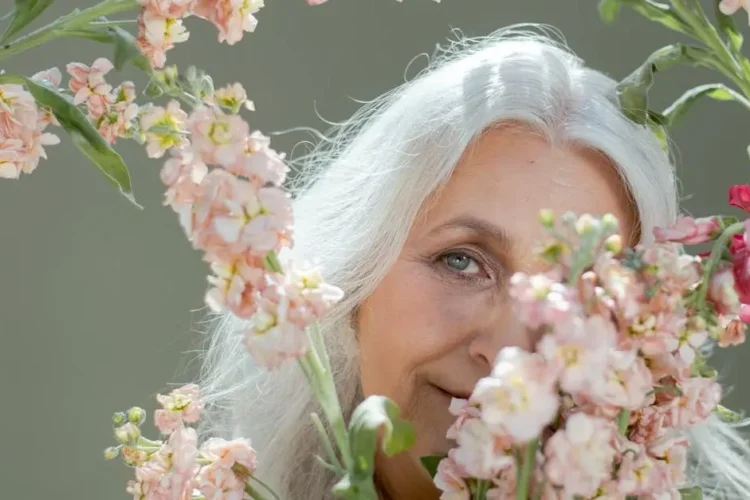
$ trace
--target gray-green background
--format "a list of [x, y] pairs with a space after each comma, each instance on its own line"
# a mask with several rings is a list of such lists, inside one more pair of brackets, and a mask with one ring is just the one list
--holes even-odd
[[[153, 394], [172, 382], [186, 381], [195, 368], [207, 267], [185, 239], [173, 213], [161, 205], [163, 189], [158, 177], [160, 162], [149, 160], [138, 145], [122, 141], [117, 147], [131, 168], [136, 196], [145, 209], [141, 212], [126, 202], [72, 146], [62, 132], [63, 145], [48, 148], [50, 159], [41, 163], [36, 172], [17, 181], [0, 180], [0, 480], [2, 498], [91, 500], [127, 498], [123, 488], [130, 471], [116, 462], [104, 462], [101, 451], [112, 443], [110, 414], [133, 404], [153, 409]], [[614, 26], [604, 26], [597, 17], [595, 0], [445, 0], [439, 5], [429, 0], [332, 0], [322, 7], [308, 8], [302, 0], [270, 0], [260, 13], [258, 30], [233, 47], [217, 44], [214, 27], [196, 18], [186, 21], [192, 38], [169, 53], [169, 61], [184, 67], [192, 62], [209, 72], [218, 84], [241, 81], [257, 105], [251, 124], [268, 133], [298, 126], [327, 127], [321, 120], [342, 121], [358, 107], [356, 100], [370, 99], [403, 81], [408, 64], [415, 59], [406, 77], [422, 68], [428, 54], [456, 28], [468, 35], [483, 35], [505, 25], [520, 22], [543, 22], [561, 29], [571, 47], [591, 65], [620, 79], [657, 47], [675, 40], [672, 33], [626, 10]], [[686, 209], [695, 214], [724, 213], [727, 185], [750, 181], [750, 165], [746, 152], [750, 114], [732, 104], [701, 103], [674, 132]], [[5, 70], [29, 73], [73, 60], [90, 64], [97, 56], [110, 56], [110, 47], [79, 40], [64, 40], [38, 48], [6, 62]], [[682, 68], [660, 76], [654, 95], [660, 107], [690, 85], [718, 80], [712, 73]], [[750, 367], [743, 362], [750, 352], [746, 346], [719, 357], [726, 379], [735, 386], [750, 375]], [[57, 0], [43, 20], [47, 21], [93, 1]], [[275, 148], [289, 153], [307, 135], [298, 133], [274, 137]], [[750, 408], [750, 387], [739, 387], [728, 397], [730, 404]], [[113, 83], [129, 77], [143, 88], [143, 77], [130, 71], [108, 77]], [[12, 0], [1, 0], [1, 12], [11, 8]], [[737, 22], [747, 25], [743, 14]]]

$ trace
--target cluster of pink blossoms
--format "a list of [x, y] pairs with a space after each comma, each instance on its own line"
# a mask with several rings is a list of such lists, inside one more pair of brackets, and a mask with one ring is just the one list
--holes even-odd
[[[51, 123], [57, 125], [57, 121], [49, 110], [39, 108], [34, 98], [22, 85], [12, 84], [2, 84], [0, 88], [0, 178], [17, 179], [23, 173], [32, 173], [36, 168], [41, 158], [46, 158], [44, 146], [51, 145], [59, 143], [59, 137], [43, 130]], [[36, 73], [32, 79], [39, 82], [50, 80], [59, 82], [61, 77], [59, 70], [54, 69]]]
[[[561, 226], [543, 218], [553, 238], [540, 254], [554, 264], [548, 272], [534, 275], [519, 273], [512, 277], [510, 287], [521, 321], [540, 338], [533, 354], [514, 347], [501, 350], [491, 375], [479, 381], [468, 400], [454, 399], [449, 411], [458, 418], [446, 435], [458, 445], [440, 462], [435, 480], [445, 499], [470, 499], [480, 481], [489, 484], [488, 499], [516, 499], [521, 462], [518, 458], [530, 449], [533, 463], [525, 491], [542, 499], [603, 498], [679, 499], [681, 487], [685, 487], [688, 443], [685, 430], [706, 420], [717, 408], [722, 393], [702, 350], [711, 339], [724, 348], [745, 341], [745, 324], [740, 317], [750, 286], [750, 252], [746, 251], [750, 227], [732, 243], [732, 262], [723, 262], [703, 287], [703, 259], [683, 253], [681, 243], [710, 242], [722, 233], [721, 219], [680, 219], [673, 227], [655, 230], [657, 244], [622, 251], [614, 218], [563, 217]], [[737, 188], [750, 200], [750, 187]]]
[[241, 85], [237, 84], [218, 90], [187, 115], [174, 100], [165, 107], [153, 106], [141, 114], [141, 124], [150, 157], [159, 157], [169, 151], [170, 156], [163, 165], [160, 177], [166, 185], [165, 204], [171, 206], [178, 215], [181, 224], [194, 247], [202, 251], [214, 274], [208, 278], [211, 287], [206, 296], [207, 304], [215, 311], [228, 311], [249, 323], [243, 334], [246, 347], [259, 363], [272, 369], [284, 361], [301, 357], [309, 347], [305, 328], [325, 313], [343, 294], [340, 290], [323, 282], [318, 270], [297, 268], [292, 261], [279, 261], [277, 256], [283, 248], [291, 246], [293, 217], [290, 196], [281, 188], [288, 171], [282, 156], [270, 148], [268, 138], [256, 131], [251, 132], [246, 121], [236, 113], [242, 107], [252, 107]]
[[264, 6], [263, 0], [138, 0], [143, 8], [138, 18], [139, 33], [137, 43], [143, 54], [148, 57], [153, 67], [160, 68], [165, 64], [167, 51], [174, 47], [175, 43], [186, 41], [190, 35], [182, 24], [183, 18], [193, 15], [206, 19], [216, 26], [219, 32], [218, 40], [232, 45], [241, 40], [245, 32], [254, 32], [258, 20], [253, 16]]
[[196, 430], [185, 424], [195, 424], [199, 419], [202, 408], [197, 386], [188, 385], [177, 389], [168, 395], [158, 395], [157, 399], [162, 408], [155, 411], [155, 425], [166, 438], [164, 441], [147, 439], [141, 433], [141, 427], [145, 419], [145, 411], [136, 407], [114, 416], [115, 436], [120, 445], [106, 449], [105, 456], [110, 459], [120, 454], [127, 465], [135, 469], [135, 479], [128, 482], [127, 490], [135, 500], [189, 500], [195, 498], [212, 499], [216, 498], [242, 500], [256, 467], [256, 454], [247, 439], [236, 439], [229, 441], [219, 438], [208, 439], [199, 446]]

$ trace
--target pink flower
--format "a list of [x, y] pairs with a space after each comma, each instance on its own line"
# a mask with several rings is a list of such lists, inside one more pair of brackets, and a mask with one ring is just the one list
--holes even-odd
[[543, 450], [547, 458], [545, 470], [548, 479], [553, 485], [561, 487], [566, 498], [578, 495], [588, 497], [595, 494], [600, 485], [609, 479], [616, 454], [613, 442], [618, 431], [611, 422], [581, 413], [576, 413], [567, 420], [564, 429], [558, 430], [547, 442]]
[[450, 458], [445, 458], [440, 461], [434, 481], [435, 485], [443, 492], [440, 497], [440, 500], [471, 500], [471, 493], [468, 485], [464, 479], [464, 473], [456, 463]]
[[282, 297], [277, 304], [264, 298], [258, 298], [259, 309], [251, 319], [251, 326], [244, 332], [245, 346], [251, 356], [260, 364], [270, 370], [276, 369], [285, 361], [298, 359], [306, 353], [308, 348], [308, 339], [305, 331], [287, 319], [290, 306], [288, 298]]
[[212, 288], [206, 293], [206, 303], [213, 310], [217, 312], [229, 310], [239, 318], [250, 318], [257, 312], [257, 305], [254, 292], [264, 286], [265, 271], [262, 266], [260, 259], [238, 256], [232, 263], [212, 262], [211, 267], [215, 275], [208, 278]]
[[668, 409], [660, 406], [647, 406], [636, 413], [631, 417], [630, 433], [629, 437], [631, 441], [642, 444], [652, 442], [664, 436], [667, 431], [667, 413]]
[[194, 423], [199, 420], [202, 407], [198, 386], [194, 384], [189, 384], [173, 390], [169, 395], [157, 395], [157, 399], [159, 403], [163, 408], [155, 411], [155, 424], [163, 434], [168, 434], [173, 431], [184, 423]]
[[482, 422], [477, 419], [469, 419], [461, 428], [456, 436], [457, 447], [449, 451], [449, 458], [465, 473], [465, 477], [470, 477], [482, 479], [490, 479], [496, 477], [500, 471], [514, 467], [515, 459], [512, 453], [512, 440], [507, 436], [494, 433]]
[[105, 80], [105, 75], [115, 67], [107, 58], [97, 58], [91, 67], [81, 63], [74, 62], [67, 64], [66, 68], [71, 77], [69, 84], [70, 90], [75, 93], [73, 103], [77, 105], [85, 102], [89, 113], [93, 118], [97, 119], [109, 109], [112, 99], [110, 92], [112, 88]]
[[732, 266], [725, 266], [712, 274], [709, 285], [707, 298], [714, 306], [717, 313], [723, 315], [733, 315], [738, 313], [741, 305], [735, 286], [735, 280]]
[[227, 170], [237, 175], [244, 176], [259, 187], [269, 183], [276, 186], [281, 186], [285, 180], [288, 168], [284, 162], [284, 157], [269, 147], [270, 143], [269, 139], [260, 132], [256, 131], [247, 136], [243, 155], [238, 157], [236, 161], [226, 166]]
[[191, 6], [192, 6], [194, 0], [138, 0], [138, 3], [146, 10], [155, 15], [164, 17], [177, 18], [181, 18], [189, 15]]
[[[729, 200], [728, 201], [729, 205], [739, 208], [750, 213], [750, 185], [745, 184], [743, 185], [734, 185], [730, 186], [728, 196]], [[723, 0], [720, 5], [720, 7], [723, 13], [730, 15], [737, 11], [741, 7], [747, 9], [748, 7], [746, 0]]]
[[657, 462], [648, 454], [645, 445], [622, 440], [626, 442], [624, 442], [620, 451], [621, 460], [617, 469], [617, 491], [622, 494], [636, 496], [659, 491], [662, 487], [660, 483], [661, 477], [657, 468]]
[[633, 270], [624, 266], [621, 261], [610, 254], [604, 252], [594, 262], [593, 270], [600, 282], [603, 291], [614, 303], [612, 308], [622, 320], [630, 320], [634, 318], [641, 312], [643, 299], [645, 294], [644, 285]]
[[458, 433], [465, 422], [471, 419], [477, 419], [481, 416], [479, 408], [469, 402], [469, 400], [464, 399], [452, 398], [449, 408], [449, 413], [457, 417], [456, 421], [451, 426], [448, 430], [446, 436], [447, 438], [455, 440], [457, 437]]
[[721, 398], [721, 386], [711, 378], [697, 377], [691, 377], [679, 382], [678, 386], [682, 394], [669, 401], [667, 409], [667, 420], [671, 426], [684, 429], [705, 421], [715, 409]]
[[196, 159], [190, 148], [171, 148], [170, 152], [171, 156], [164, 164], [160, 172], [161, 181], [169, 187], [165, 193], [164, 205], [193, 204], [201, 193], [201, 183], [208, 173], [208, 168], [204, 163]]
[[524, 324], [531, 329], [535, 329], [547, 324], [555, 324], [566, 320], [575, 314], [580, 308], [575, 299], [575, 291], [557, 281], [551, 277], [543, 274], [529, 275], [519, 272], [511, 276], [509, 294], [515, 301], [516, 310]]
[[665, 228], [656, 227], [653, 232], [657, 242], [674, 242], [688, 245], [704, 243], [715, 239], [720, 233], [721, 229], [717, 218], [711, 217], [696, 219], [686, 216], [680, 216], [674, 224]]
[[195, 429], [178, 426], [170, 437], [169, 442], [165, 444], [135, 471], [136, 480], [129, 482], [127, 490], [137, 500], [191, 500], [193, 487], [193, 478], [196, 472], [197, 443], [197, 435]]
[[537, 350], [546, 360], [558, 376], [561, 388], [568, 393], [574, 394], [589, 390], [591, 381], [603, 376], [607, 368], [607, 352], [616, 345], [616, 332], [614, 323], [597, 315], [589, 317], [574, 316], [563, 322], [555, 324], [551, 334], [544, 335], [538, 344]]
[[226, 166], [234, 165], [244, 154], [247, 136], [249, 132], [248, 124], [240, 117], [236, 115], [227, 115], [215, 108], [201, 106], [194, 109], [188, 119], [187, 125], [190, 131], [194, 149], [205, 163]]
[[730, 244], [730, 251], [732, 262], [735, 281], [735, 287], [740, 300], [744, 304], [750, 304], [750, 250], [748, 247], [748, 240], [750, 240], [750, 220], [746, 220], [744, 234], [735, 234]]
[[660, 487], [654, 492], [664, 493], [683, 485], [686, 479], [685, 473], [687, 466], [688, 449], [689, 443], [688, 439], [684, 437], [667, 437], [665, 436], [655, 442], [648, 445], [648, 453], [657, 460], [655, 460], [658, 477], [657, 483]]
[[291, 202], [287, 194], [279, 188], [273, 187], [258, 188], [248, 181], [238, 180], [232, 193], [232, 197], [224, 200], [225, 212], [213, 218], [213, 229], [223, 240], [230, 250], [237, 253], [246, 251], [262, 256], [270, 251], [279, 249], [280, 244], [291, 240], [292, 216]]
[[495, 432], [509, 435], [514, 441], [520, 444], [525, 443], [540, 435], [545, 426], [553, 420], [559, 407], [559, 399], [556, 391], [554, 373], [546, 364], [541, 356], [528, 353], [517, 347], [508, 347], [501, 350], [490, 377], [485, 377], [478, 382], [470, 400], [481, 405], [481, 419]]
[[742, 321], [738, 319], [730, 320], [725, 327], [721, 329], [720, 335], [718, 341], [718, 346], [724, 348], [739, 345], [745, 342], [746, 330], [746, 324]]
[[630, 351], [610, 350], [605, 356], [607, 363], [607, 369], [603, 377], [598, 377], [593, 381], [590, 393], [592, 399], [597, 405], [634, 410], [641, 408], [645, 403], [649, 394], [653, 389], [654, 382], [652, 374], [642, 357], [634, 350]]
[[192, 9], [193, 14], [208, 20], [218, 28], [219, 32], [218, 38], [219, 42], [226, 42], [231, 46], [242, 39], [244, 32], [253, 32], [257, 24], [257, 19], [252, 15], [259, 11], [264, 5], [264, 0], [197, 0]]
[[254, 103], [247, 99], [247, 94], [243, 86], [239, 82], [216, 89], [213, 95], [206, 96], [204, 102], [211, 105], [217, 105], [225, 109], [234, 114], [238, 113], [242, 107], [251, 111], [255, 111]]
[[134, 122], [137, 117], [140, 110], [139, 106], [133, 102], [135, 99], [135, 87], [132, 82], [128, 81], [122, 83], [113, 91], [114, 101], [110, 109], [105, 112], [98, 120], [98, 130], [109, 143], [114, 144], [118, 137], [129, 137], [134, 129]]
[[188, 116], [180, 107], [180, 103], [171, 99], [166, 108], [159, 106], [148, 106], [140, 117], [140, 127], [145, 136], [147, 147], [147, 153], [150, 158], [161, 158], [166, 151], [172, 148], [179, 148], [187, 145], [187, 140], [185, 136], [185, 125]]
[[174, 43], [180, 43], [185, 41], [189, 38], [189, 34], [183, 25], [180, 19], [173, 17], [166, 17], [155, 13], [150, 10], [143, 10], [138, 18], [139, 34], [137, 40], [137, 44], [142, 53], [148, 58], [152, 66], [156, 68], [162, 68], [166, 61], [166, 52], [174, 47]]
[[36, 73], [30, 78], [33, 80], [44, 84], [54, 89], [58, 89], [62, 80], [62, 75], [60, 71], [57, 67], [53, 67]]
[[221, 438], [211, 438], [204, 443], [200, 450], [203, 459], [211, 462], [201, 468], [196, 479], [196, 488], [208, 499], [241, 500], [245, 497], [244, 493], [247, 480], [254, 473], [256, 466], [256, 454], [248, 439], [238, 439], [227, 441]]

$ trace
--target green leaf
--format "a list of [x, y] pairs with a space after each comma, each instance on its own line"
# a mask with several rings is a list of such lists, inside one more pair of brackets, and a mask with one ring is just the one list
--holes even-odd
[[399, 417], [399, 408], [393, 401], [383, 396], [375, 395], [367, 398], [354, 410], [349, 425], [350, 450], [353, 462], [352, 467], [334, 488], [335, 495], [347, 498], [377, 498], [373, 482], [375, 453], [378, 439], [382, 439], [382, 450], [389, 457], [404, 451], [411, 447], [415, 441], [415, 433], [411, 424]]
[[436, 455], [431, 455], [427, 456], [424, 456], [419, 459], [422, 465], [429, 473], [431, 478], [434, 478], [437, 473], [439, 463], [443, 460], [444, 456]]
[[702, 500], [703, 496], [702, 489], [696, 486], [697, 487], [685, 488], [679, 490], [680, 495], [682, 500]]
[[135, 37], [124, 29], [116, 26], [107, 29], [111, 36], [114, 44], [114, 58], [113, 65], [120, 72], [126, 63], [130, 62], [137, 68], [149, 73], [152, 70], [148, 59], [143, 55], [137, 45]]
[[726, 422], [733, 423], [739, 422], [744, 419], [743, 414], [734, 411], [721, 405], [717, 405], [714, 411], [719, 417], [722, 421]]
[[70, 135], [75, 145], [119, 188], [123, 195], [140, 208], [133, 196], [130, 175], [122, 158], [99, 133], [80, 109], [72, 103], [69, 97], [53, 89], [24, 76], [16, 74], [2, 74], [0, 78], [0, 83], [15, 83], [24, 85], [40, 105], [50, 107], [61, 125]]
[[0, 39], [0, 43], [5, 43], [13, 36], [22, 30], [36, 18], [40, 15], [52, 4], [53, 0], [15, 0], [14, 16], [4, 33]]
[[686, 34], [692, 34], [692, 28], [675, 12], [673, 8], [669, 5], [651, 0], [620, 0], [621, 4], [629, 6], [646, 18], [652, 21], [657, 22], [675, 31]]
[[732, 17], [724, 14], [719, 8], [720, 0], [715, 0], [716, 5], [715, 10], [715, 14], [719, 31], [723, 36], [727, 44], [735, 54], [739, 55], [743, 44], [743, 36], [738, 30]]
[[617, 89], [619, 101], [624, 113], [636, 123], [647, 124], [649, 120], [648, 92], [654, 81], [654, 74], [682, 64], [715, 66], [715, 62], [711, 53], [701, 47], [685, 45], [679, 43], [663, 47], [650, 55], [645, 62], [619, 83]]
[[671, 127], [684, 116], [699, 99], [703, 97], [708, 97], [720, 101], [726, 101], [735, 100], [739, 102], [750, 110], [750, 103], [745, 97], [723, 84], [716, 84], [708, 84], [697, 86], [687, 91], [681, 96], [671, 105], [663, 113], [667, 120], [667, 126]]
[[601, 18], [605, 23], [610, 24], [614, 22], [619, 12], [621, 6], [619, 0], [600, 0], [598, 7], [598, 10]]

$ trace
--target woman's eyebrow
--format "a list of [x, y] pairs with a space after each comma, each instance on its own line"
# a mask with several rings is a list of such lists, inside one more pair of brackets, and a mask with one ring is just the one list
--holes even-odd
[[467, 229], [475, 233], [489, 238], [497, 245], [505, 250], [510, 250], [514, 245], [514, 238], [503, 228], [494, 224], [487, 220], [471, 215], [461, 215], [447, 221], [433, 228], [428, 234], [428, 236], [450, 229]]

